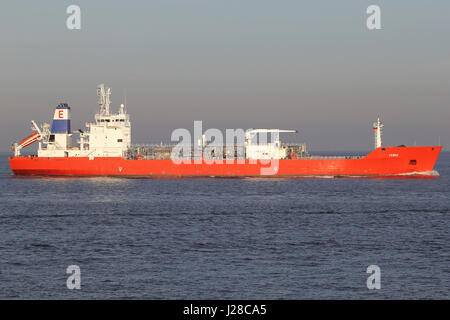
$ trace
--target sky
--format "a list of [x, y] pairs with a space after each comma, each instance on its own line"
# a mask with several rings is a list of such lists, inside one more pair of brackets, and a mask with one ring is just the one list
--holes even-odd
[[[72, 129], [83, 128], [98, 109], [96, 87], [101, 82], [112, 89], [112, 110], [126, 99], [127, 109], [132, 118], [132, 143], [169, 142], [172, 131], [178, 128], [193, 130], [193, 120], [203, 120], [203, 128], [268, 128], [297, 129], [300, 133], [281, 137], [288, 142], [306, 142], [311, 150], [369, 150], [373, 148], [372, 124], [379, 115], [385, 124], [383, 140], [384, 145], [437, 145], [439, 136], [444, 149], [450, 145], [450, 1], [381, 1], [219, 0], [73, 1], [42, 0], [38, 1], [4, 0], [0, 14], [0, 152], [9, 151], [12, 142], [19, 141], [30, 133], [30, 120], [50, 123], [56, 104], [66, 102], [72, 107]], [[367, 8], [371, 3], [381, 7], [381, 30], [368, 30], [366, 26]], [[67, 8], [71, 3], [81, 7], [81, 30], [70, 30], [66, 28]]]

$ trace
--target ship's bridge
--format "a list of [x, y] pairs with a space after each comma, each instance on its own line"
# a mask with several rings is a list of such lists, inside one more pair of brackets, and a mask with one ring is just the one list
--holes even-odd
[[126, 113], [124, 104], [121, 104], [117, 113], [112, 114], [109, 109], [110, 103], [110, 88], [105, 89], [102, 83], [98, 88], [99, 104], [100, 108], [99, 112], [95, 116], [95, 123], [87, 123], [88, 133], [80, 136], [80, 149], [89, 150], [89, 156], [94, 157], [122, 157], [131, 145], [131, 125], [129, 115]]
[[107, 125], [124, 125], [129, 122], [129, 115], [124, 113], [117, 113], [119, 114], [114, 114], [106, 116], [97, 114], [95, 117], [96, 124], [98, 125], [102, 124]]

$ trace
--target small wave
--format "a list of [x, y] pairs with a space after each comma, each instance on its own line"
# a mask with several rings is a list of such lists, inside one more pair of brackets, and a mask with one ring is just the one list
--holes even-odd
[[436, 176], [434, 177], [440, 176], [439, 172], [435, 170], [431, 170], [433, 171], [419, 172], [413, 172], [398, 174], [400, 176], [413, 176], [417, 175], [422, 176]]
[[331, 175], [319, 175], [315, 176], [310, 176], [311, 178], [326, 179], [332, 179], [336, 178], [335, 176]]
[[338, 213], [333, 210], [328, 210], [326, 211], [305, 211], [304, 214], [335, 214]]
[[424, 209], [418, 208], [414, 209], [410, 208], [412, 209], [387, 209], [383, 210], [373, 211], [370, 213], [380, 214], [389, 213], [387, 214], [407, 213], [446, 213], [450, 212], [450, 209], [428, 208], [422, 208]]
[[53, 248], [53, 246], [49, 244], [43, 243], [32, 243], [30, 244], [25, 246], [25, 249], [40, 248], [46, 249], [47, 248]]

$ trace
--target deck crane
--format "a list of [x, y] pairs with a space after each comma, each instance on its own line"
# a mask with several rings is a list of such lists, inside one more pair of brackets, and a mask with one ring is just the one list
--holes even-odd
[[13, 149], [16, 157], [20, 155], [20, 150], [32, 144], [37, 141], [42, 139], [42, 133], [40, 129], [37, 125], [34, 120], [31, 120], [32, 125], [32, 129], [33, 131], [31, 135], [22, 140], [18, 143], [14, 143]]

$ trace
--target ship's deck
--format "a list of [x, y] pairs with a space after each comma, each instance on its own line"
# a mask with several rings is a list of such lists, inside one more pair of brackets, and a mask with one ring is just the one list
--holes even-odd
[[[158, 159], [171, 159], [173, 150], [176, 145], [174, 144], [164, 144], [141, 144], [133, 145], [128, 151], [126, 157], [128, 159], [143, 159], [147, 160]], [[312, 155], [307, 152], [305, 143], [282, 143], [282, 146], [286, 148], [287, 152], [287, 156], [283, 159], [361, 159], [366, 155]], [[213, 153], [204, 156], [204, 158], [211, 159], [245, 159], [245, 146], [234, 146], [234, 150], [227, 150], [227, 147], [209, 147], [209, 151]], [[186, 156], [179, 156], [180, 160], [185, 158], [192, 159], [196, 158], [194, 148], [191, 147], [190, 154]]]

